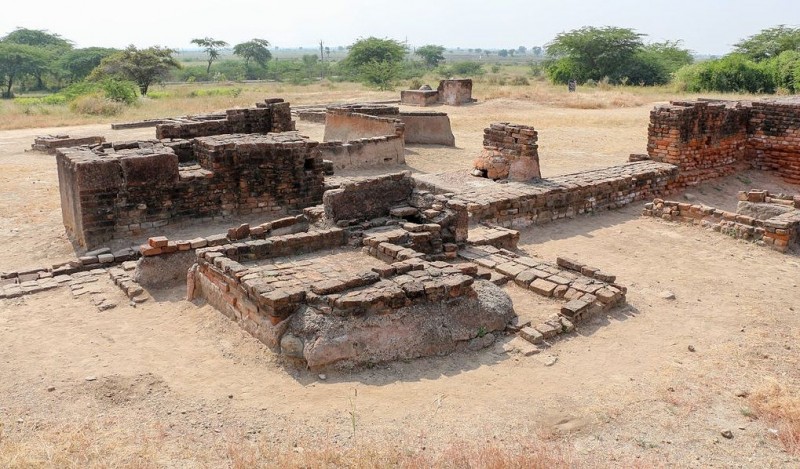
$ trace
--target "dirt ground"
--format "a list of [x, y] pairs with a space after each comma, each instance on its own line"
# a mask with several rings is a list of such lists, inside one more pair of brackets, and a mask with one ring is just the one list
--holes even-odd
[[[560, 255], [574, 257], [618, 276], [618, 283], [628, 286], [628, 305], [582, 326], [542, 354], [526, 357], [503, 350], [508, 337], [482, 351], [377, 366], [356, 372], [332, 372], [323, 377], [280, 364], [267, 349], [211, 307], [186, 302], [180, 289], [152, 293], [154, 299], [133, 308], [106, 277], [97, 283], [110, 295], [118, 295], [119, 307], [99, 313], [86, 296], [74, 298], [65, 288], [0, 302], [0, 466], [245, 467], [243, 455], [284, 451], [299, 457], [314, 447], [344, 448], [365, 441], [414, 453], [439, 451], [457, 441], [520, 449], [531, 440], [557, 443], [577, 466], [799, 467], [800, 455], [786, 452], [784, 426], [755, 412], [761, 397], [777, 387], [796, 394], [800, 383], [800, 259], [696, 228], [639, 217], [641, 202], [619, 210], [523, 230], [520, 249], [549, 261]], [[496, 100], [460, 108], [441, 108], [450, 115], [458, 148], [415, 146], [408, 148], [407, 168], [419, 173], [466, 169], [481, 147], [482, 129], [491, 121], [525, 122], [539, 129], [541, 163], [545, 177], [622, 163], [629, 153], [644, 153], [650, 105], [635, 108], [587, 110], [552, 108], [525, 102]], [[153, 137], [153, 129], [110, 131], [107, 126], [0, 131], [0, 271], [53, 263], [76, 255], [62, 225], [54, 156], [23, 151], [40, 134], [105, 135], [110, 141]], [[800, 191], [767, 174], [750, 171], [673, 196], [731, 209], [738, 189], [761, 188], [791, 193]], [[542, 318], [557, 310], [557, 303], [509, 287], [519, 315]], [[298, 123], [302, 133], [320, 138], [322, 125]], [[235, 223], [183, 229], [216, 232]]]

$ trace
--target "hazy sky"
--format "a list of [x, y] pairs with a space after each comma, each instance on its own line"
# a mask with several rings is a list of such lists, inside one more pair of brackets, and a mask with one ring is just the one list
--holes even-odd
[[734, 43], [767, 27], [800, 22], [800, 0], [527, 0], [439, 0], [372, 1], [362, 0], [250, 0], [182, 1], [36, 0], [32, 2], [8, 0], [0, 11], [0, 37], [19, 27], [49, 30], [75, 42], [77, 47], [99, 46], [122, 47], [131, 44], [141, 47], [160, 45], [180, 49], [192, 48], [191, 38], [209, 36], [234, 44], [254, 38], [265, 38], [278, 47], [313, 46], [321, 39], [329, 46], [348, 45], [358, 38], [372, 36], [406, 40], [412, 47], [431, 43], [455, 48], [513, 48], [543, 45], [559, 33], [585, 26], [614, 26], [632, 28], [647, 35], [645, 41], [683, 40], [685, 46], [697, 53], [720, 55], [729, 52]]

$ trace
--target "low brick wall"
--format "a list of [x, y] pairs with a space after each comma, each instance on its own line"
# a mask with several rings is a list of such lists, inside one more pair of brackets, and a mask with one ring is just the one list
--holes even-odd
[[166, 139], [170, 138], [185, 139], [207, 136], [226, 134], [234, 134], [284, 132], [295, 130], [294, 123], [291, 119], [291, 111], [289, 103], [285, 103], [282, 99], [267, 99], [264, 103], [258, 103], [255, 107], [242, 109], [228, 109], [223, 119], [216, 116], [197, 116], [173, 119], [156, 125], [156, 135], [158, 139]]
[[62, 148], [86, 145], [98, 145], [106, 142], [105, 137], [100, 136], [78, 137], [71, 137], [68, 135], [48, 135], [46, 136], [39, 136], [35, 137], [34, 142], [31, 149], [37, 151], [54, 154], [58, 148]]
[[[757, 219], [750, 216], [722, 210], [707, 206], [660, 199], [656, 199], [651, 203], [646, 204], [642, 214], [646, 216], [655, 217], [670, 221], [686, 223], [713, 230], [737, 239], [742, 239], [764, 245], [781, 252], [786, 252], [790, 246], [797, 245], [800, 240], [800, 208], [763, 220]], [[770, 198], [767, 191], [751, 191], [749, 198], [747, 193], [741, 192], [739, 196], [740, 200], [749, 200], [753, 202], [765, 202]]]
[[347, 183], [337, 189], [329, 190], [324, 193], [323, 200], [326, 217], [334, 222], [342, 220], [367, 220], [373, 218], [388, 216], [393, 207], [406, 204], [413, 190], [413, 182], [408, 172], [394, 174]]
[[418, 186], [438, 193], [450, 193], [453, 200], [459, 200], [467, 206], [470, 218], [473, 222], [486, 221], [506, 227], [523, 227], [605, 210], [619, 208], [636, 201], [650, 198], [669, 191], [678, 174], [678, 168], [674, 165], [646, 161], [627, 164], [596, 170], [521, 183], [494, 184], [476, 188], [467, 187], [459, 188], [437, 187], [435, 182], [417, 180]]

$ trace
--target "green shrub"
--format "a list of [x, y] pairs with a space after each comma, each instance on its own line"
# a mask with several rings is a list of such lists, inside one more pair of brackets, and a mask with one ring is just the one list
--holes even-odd
[[485, 72], [481, 63], [470, 61], [463, 61], [461, 62], [455, 62], [450, 65], [450, 67], [454, 75], [465, 76], [479, 76], [484, 74]]
[[128, 105], [132, 105], [136, 103], [138, 99], [138, 87], [135, 83], [128, 81], [123, 81], [111, 79], [108, 79], [100, 82], [100, 88], [103, 92], [106, 99]]
[[739, 54], [731, 54], [720, 59], [706, 61], [683, 67], [676, 72], [676, 83], [678, 87], [690, 92], [703, 92], [707, 91], [728, 92], [766, 93], [774, 93], [776, 86], [774, 75], [768, 62], [757, 63]]
[[171, 93], [170, 93], [166, 91], [159, 91], [149, 90], [147, 96], [148, 98], [155, 99], [160, 99], [167, 98], [171, 96]]
[[65, 105], [68, 101], [65, 96], [58, 94], [52, 94], [45, 96], [19, 97], [14, 98], [15, 103], [25, 106], [48, 105]]

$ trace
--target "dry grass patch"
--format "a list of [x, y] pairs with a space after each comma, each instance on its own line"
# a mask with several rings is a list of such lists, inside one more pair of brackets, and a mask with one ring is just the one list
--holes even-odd
[[767, 384], [750, 395], [750, 401], [758, 416], [764, 418], [776, 426], [777, 437], [790, 454], [800, 455], [800, 394], [774, 379], [769, 380]]

